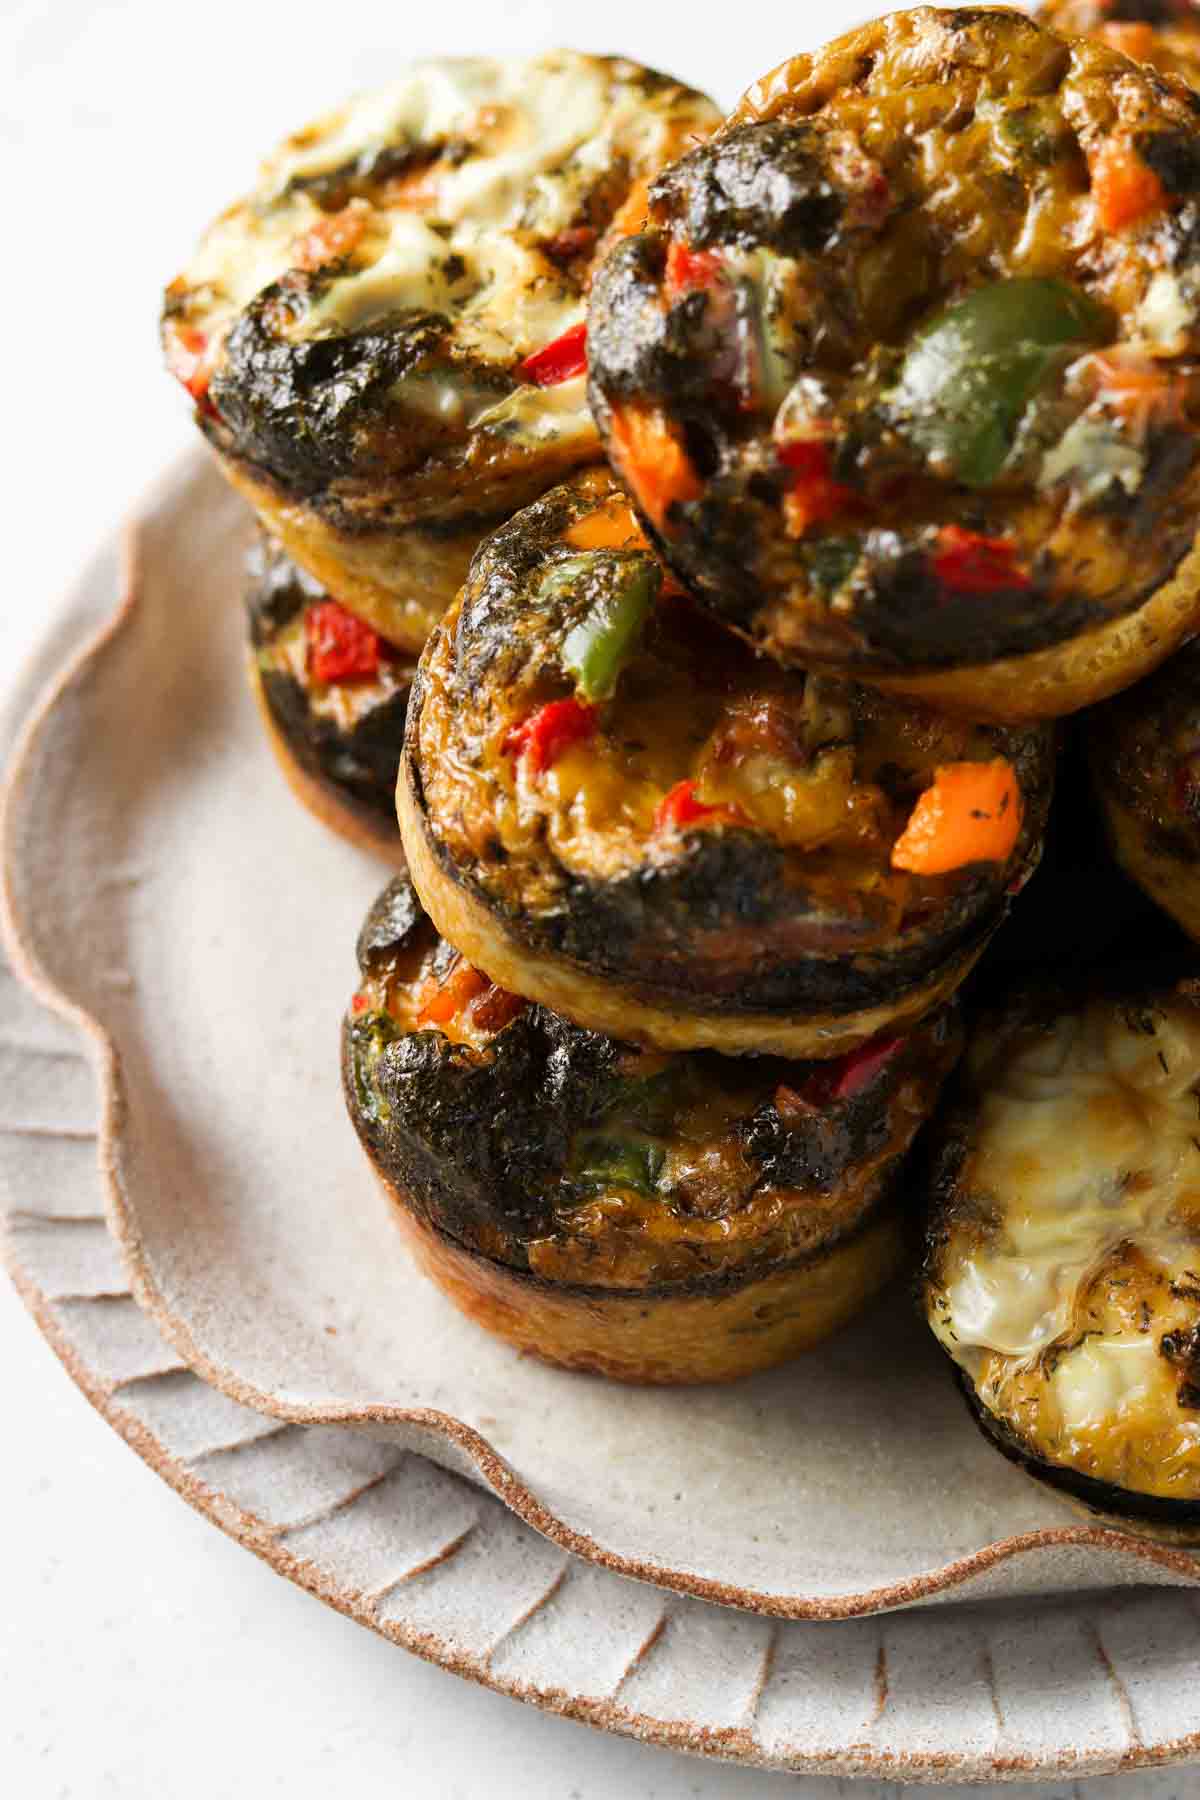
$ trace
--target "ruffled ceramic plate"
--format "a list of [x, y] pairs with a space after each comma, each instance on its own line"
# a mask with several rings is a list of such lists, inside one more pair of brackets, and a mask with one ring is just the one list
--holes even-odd
[[[244, 690], [238, 588], [243, 514], [198, 460], [177, 471], [142, 509], [118, 590], [109, 560], [96, 568], [56, 633], [58, 650], [109, 604], [117, 610], [45, 695], [15, 754], [4, 820], [7, 928], [15, 964], [42, 1006], [7, 978], [0, 987], [0, 1175], [13, 1213], [8, 1244], [18, 1279], [79, 1381], [171, 1481], [285, 1571], [404, 1643], [504, 1687], [609, 1725], [764, 1763], [870, 1773], [1092, 1770], [1200, 1749], [1200, 1691], [1191, 1676], [1197, 1600], [1187, 1591], [1119, 1595], [1137, 1583], [1186, 1590], [1200, 1575], [1192, 1557], [1082, 1522], [985, 1448], [903, 1296], [805, 1362], [736, 1387], [680, 1393], [625, 1389], [527, 1363], [462, 1320], [413, 1271], [343, 1113], [337, 1078], [337, 1023], [354, 978], [353, 936], [384, 872], [323, 833], [284, 793]], [[921, 1612], [883, 1621], [861, 1617], [919, 1603]], [[776, 1622], [856, 1618], [850, 1627]]]

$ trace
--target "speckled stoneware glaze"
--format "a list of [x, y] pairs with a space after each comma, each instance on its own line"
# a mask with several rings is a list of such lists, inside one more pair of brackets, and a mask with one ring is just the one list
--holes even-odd
[[70, 659], [43, 694], [13, 758], [3, 824], [10, 970], [0, 974], [0, 1188], [12, 1274], [70, 1372], [108, 1419], [185, 1497], [291, 1578], [410, 1649], [517, 1696], [646, 1739], [780, 1769], [943, 1780], [1090, 1773], [1200, 1755], [1200, 1690], [1193, 1677], [1200, 1566], [1188, 1555], [1089, 1524], [1025, 1481], [981, 1442], [903, 1296], [794, 1367], [730, 1388], [677, 1393], [622, 1388], [524, 1362], [460, 1318], [413, 1270], [342, 1112], [336, 1076], [338, 1018], [353, 979], [353, 937], [382, 869], [321, 831], [283, 792], [242, 683], [236, 581], [244, 518], [207, 466], [189, 459], [143, 506], [124, 563], [102, 557], [53, 629], [41, 671]]

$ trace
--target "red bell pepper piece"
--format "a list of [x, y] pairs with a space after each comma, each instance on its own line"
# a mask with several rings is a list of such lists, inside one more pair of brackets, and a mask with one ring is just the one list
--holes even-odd
[[572, 745], [590, 736], [596, 729], [598, 714], [595, 707], [574, 699], [565, 699], [547, 703], [506, 733], [502, 746], [503, 753], [527, 759], [533, 773], [540, 774], [549, 768]]
[[789, 535], [802, 538], [814, 525], [826, 523], [856, 505], [858, 497], [852, 488], [833, 479], [831, 450], [827, 441], [820, 438], [790, 440], [777, 446], [777, 459], [795, 475], [792, 485], [784, 498], [785, 525]]
[[712, 286], [721, 276], [723, 266], [719, 256], [711, 252], [695, 251], [679, 241], [672, 241], [667, 256], [665, 272], [666, 287], [670, 298], [675, 299], [687, 293]]
[[521, 381], [541, 387], [557, 385], [585, 373], [587, 368], [587, 324], [582, 322], [527, 357], [519, 364], [516, 372]]
[[732, 824], [744, 823], [744, 816], [736, 806], [707, 804], [697, 798], [695, 782], [686, 779], [677, 783], [664, 795], [655, 811], [654, 826], [657, 832], [683, 831], [699, 824], [716, 822]]
[[310, 608], [305, 618], [309, 670], [315, 679], [326, 684], [369, 678], [377, 674], [382, 657], [382, 646], [377, 633], [335, 601], [328, 600]]
[[168, 368], [193, 399], [202, 414], [214, 418], [218, 416], [209, 394], [212, 369], [208, 359], [208, 338], [197, 327], [181, 324], [173, 324], [168, 328], [166, 350]]
[[956, 525], [948, 525], [938, 533], [938, 546], [933, 559], [934, 573], [943, 586], [961, 593], [979, 594], [1028, 589], [1032, 584], [1029, 574], [1016, 563], [1017, 547], [1013, 539], [988, 536], [970, 531]]
[[775, 447], [778, 460], [786, 467], [793, 471], [797, 479], [819, 479], [826, 480], [831, 478], [832, 464], [828, 442], [823, 437], [794, 439], [780, 443]]
[[825, 1111], [834, 1104], [849, 1102], [865, 1091], [905, 1045], [903, 1036], [874, 1040], [843, 1056], [815, 1069], [799, 1090], [783, 1085], [776, 1091], [775, 1104], [785, 1124], [803, 1125], [813, 1114]]
[[836, 1075], [831, 1092], [834, 1101], [847, 1101], [864, 1091], [902, 1048], [905, 1040], [900, 1036], [866, 1043], [833, 1064]]
[[354, 994], [351, 1004], [351, 1009], [354, 1014], [358, 1015], [367, 1010], [370, 1004], [369, 996], [365, 992], [359, 991]]
[[677, 783], [664, 795], [655, 812], [654, 823], [656, 831], [681, 831], [712, 817], [719, 811], [718, 807], [702, 803], [697, 799], [694, 782], [685, 779]]

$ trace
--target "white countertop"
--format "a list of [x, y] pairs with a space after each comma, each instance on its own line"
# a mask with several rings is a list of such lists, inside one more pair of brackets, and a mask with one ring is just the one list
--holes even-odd
[[[322, 12], [215, 1], [191, 11], [134, 0], [97, 5], [10, 0], [0, 15], [1, 124], [7, 169], [2, 223], [6, 589], [0, 609], [0, 685], [32, 645], [78, 567], [151, 478], [193, 435], [186, 409], [159, 367], [155, 333], [158, 294], [204, 221], [243, 186], [255, 156], [285, 130], [412, 54], [539, 49], [561, 41], [629, 54], [671, 69], [729, 102], [743, 85], [797, 47], [795, 19], [808, 39], [836, 31], [862, 9], [839, 1], [785, 10], [759, 0], [731, 11], [616, 0], [598, 15], [560, 5], [462, 3], [440, 21], [436, 9], [353, 0]], [[400, 1795], [406, 1799], [675, 1800], [778, 1794], [779, 1778], [685, 1759], [546, 1716], [424, 1665], [294, 1589], [192, 1512], [89, 1410], [7, 1286], [0, 1284], [0, 1349], [8, 1445], [0, 1486], [0, 1539], [5, 1547], [0, 1632], [0, 1792], [17, 1800], [163, 1800]], [[1005, 1792], [1170, 1800], [1200, 1794], [1200, 1776], [1169, 1774]], [[897, 1791], [844, 1782], [800, 1782], [806, 1800]]]

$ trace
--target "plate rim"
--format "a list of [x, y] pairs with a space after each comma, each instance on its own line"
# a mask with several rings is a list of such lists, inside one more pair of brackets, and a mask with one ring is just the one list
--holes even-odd
[[337, 1612], [425, 1662], [516, 1701], [601, 1731], [709, 1760], [785, 1774], [907, 1783], [1010, 1783], [1070, 1777], [1075, 1780], [1200, 1763], [1200, 1729], [1169, 1742], [1151, 1743], [1138, 1735], [1118, 1759], [1080, 1756], [1064, 1748], [1045, 1757], [994, 1753], [984, 1757], [932, 1747], [916, 1751], [876, 1750], [864, 1745], [789, 1754], [785, 1760], [766, 1756], [749, 1726], [714, 1727], [638, 1712], [606, 1697], [593, 1697], [493, 1673], [488, 1657], [461, 1650], [435, 1632], [411, 1627], [401, 1618], [380, 1618], [354, 1589], [341, 1586], [315, 1562], [287, 1551], [276, 1528], [193, 1473], [134, 1412], [121, 1406], [116, 1390], [95, 1376], [55, 1316], [53, 1302], [19, 1265], [0, 1229], [0, 1261], [33, 1322], [83, 1396], [129, 1448], [191, 1508], [289, 1582]]
[[172, 461], [120, 526], [118, 593], [112, 610], [45, 683], [18, 732], [0, 787], [0, 936], [15, 975], [42, 1004], [77, 1028], [92, 1047], [100, 1098], [98, 1144], [106, 1217], [138, 1304], [195, 1374], [232, 1400], [282, 1424], [417, 1428], [442, 1439], [470, 1463], [484, 1486], [521, 1519], [566, 1552], [620, 1575], [699, 1600], [774, 1619], [837, 1622], [909, 1607], [954, 1590], [1010, 1560], [1036, 1550], [1096, 1549], [1200, 1582], [1197, 1554], [1098, 1523], [1042, 1528], [997, 1540], [934, 1570], [847, 1596], [778, 1595], [621, 1555], [569, 1525], [549, 1509], [480, 1432], [439, 1408], [374, 1405], [319, 1406], [290, 1402], [256, 1387], [199, 1348], [185, 1320], [174, 1312], [149, 1271], [134, 1214], [121, 1186], [116, 1162], [125, 1095], [120, 1054], [106, 1027], [53, 981], [26, 938], [14, 881], [15, 817], [35, 771], [37, 747], [57, 708], [117, 640], [135, 613], [142, 595], [142, 540], [145, 521], [208, 471], [207, 457], [193, 448]]

